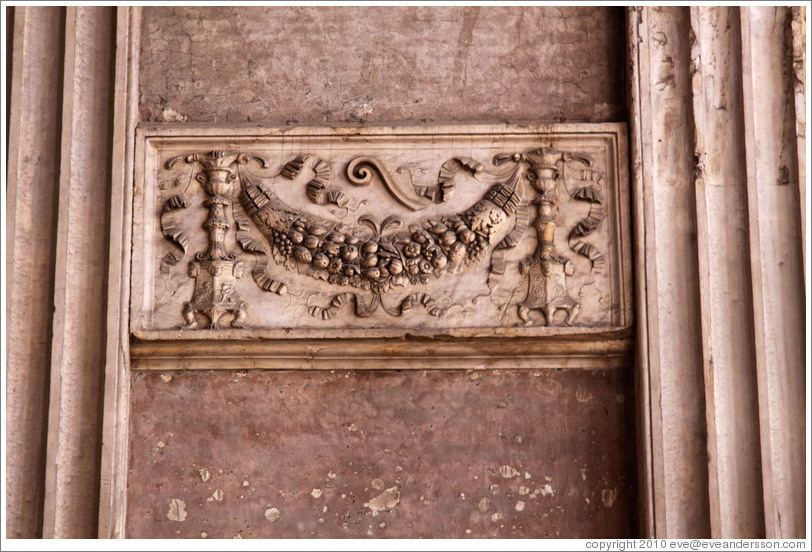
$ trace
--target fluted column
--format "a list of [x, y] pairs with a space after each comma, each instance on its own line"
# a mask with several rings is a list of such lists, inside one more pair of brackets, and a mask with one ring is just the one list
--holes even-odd
[[638, 386], [641, 500], [645, 532], [660, 537], [804, 537], [805, 487], [804, 259], [803, 252], [805, 161], [798, 149], [805, 144], [805, 121], [796, 104], [805, 102], [803, 82], [799, 77], [802, 11], [781, 7], [701, 7], [689, 8], [632, 8], [628, 11], [631, 122], [638, 310]]
[[114, 43], [115, 29], [115, 10], [111, 8], [72, 7], [67, 9], [65, 41], [65, 68], [62, 99], [61, 157], [56, 252], [53, 331], [43, 534], [47, 538], [92, 538], [97, 535], [103, 393], [107, 315], [106, 309], [110, 210]]

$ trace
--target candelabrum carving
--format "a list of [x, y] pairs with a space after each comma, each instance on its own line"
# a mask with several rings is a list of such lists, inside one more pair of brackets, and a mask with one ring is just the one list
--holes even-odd
[[[165, 162], [166, 169], [170, 169], [180, 160], [199, 166], [201, 170], [195, 178], [202, 186], [208, 197], [204, 203], [210, 212], [203, 226], [208, 235], [208, 247], [206, 251], [198, 253], [188, 267], [188, 275], [196, 280], [192, 300], [184, 304], [183, 315], [189, 329], [198, 326], [198, 314], [205, 315], [209, 320], [208, 328], [219, 328], [221, 317], [228, 313], [233, 315], [231, 327], [243, 328], [247, 305], [236, 292], [236, 280], [241, 278], [244, 270], [242, 261], [238, 260], [236, 255], [228, 251], [225, 240], [230, 225], [225, 210], [231, 203], [232, 188], [238, 179], [233, 167], [237, 164], [244, 164], [253, 158], [266, 167], [264, 160], [254, 156], [215, 150], [208, 153], [174, 157]], [[173, 204], [180, 204], [176, 198]]]
[[[241, 169], [252, 158], [265, 168], [264, 160], [248, 155], [218, 151], [172, 158], [165, 164], [168, 169], [182, 159], [201, 168], [196, 178], [206, 192], [208, 248], [189, 263], [188, 274], [195, 279], [194, 294], [182, 311], [188, 327], [196, 327], [199, 314], [208, 317], [210, 328], [218, 328], [222, 314], [232, 313], [231, 327], [244, 326], [247, 306], [236, 291], [236, 282], [243, 274], [243, 262], [225, 246], [229, 226], [226, 209], [229, 205], [236, 225], [236, 240], [242, 250], [255, 256], [253, 279], [263, 290], [284, 295], [288, 286], [267, 273], [269, 257], [282, 269], [317, 279], [336, 289], [325, 305], [309, 306], [310, 315], [325, 320], [333, 319], [348, 302], [354, 302], [356, 316], [369, 317], [380, 307], [389, 315], [400, 316], [421, 304], [431, 316], [443, 316], [452, 305], [441, 308], [422, 286], [453, 276], [490, 259], [488, 283], [492, 290], [505, 273], [505, 252], [517, 246], [528, 229], [529, 205], [536, 207], [532, 224], [538, 238], [535, 252], [520, 263], [520, 272], [526, 283], [526, 297], [516, 305], [520, 321], [531, 324], [530, 311], [541, 311], [546, 325], [556, 325], [556, 311], [565, 311], [564, 324], [574, 323], [581, 305], [571, 296], [568, 279], [575, 274], [575, 263], [557, 249], [556, 233], [560, 225], [561, 193], [590, 204], [590, 213], [571, 228], [566, 241], [573, 252], [590, 260], [593, 271], [601, 268], [604, 258], [597, 248], [581, 239], [597, 229], [603, 216], [600, 173], [592, 168], [588, 159], [546, 147], [521, 153], [497, 154], [492, 161], [496, 172], [489, 172], [483, 164], [469, 158], [451, 158], [440, 167], [437, 187], [411, 185], [415, 194], [403, 193], [380, 161], [365, 155], [350, 160], [346, 167], [347, 181], [356, 186], [368, 185], [375, 173], [393, 198], [410, 211], [425, 209], [427, 199], [437, 204], [448, 200], [455, 189], [454, 176], [462, 168], [478, 177], [486, 172], [494, 184], [473, 204], [457, 213], [429, 216], [404, 228], [400, 218], [392, 215], [380, 221], [370, 214], [359, 217], [355, 225], [328, 219], [286, 205], [266, 180]], [[311, 154], [300, 154], [287, 163], [276, 178], [295, 179], [304, 171], [310, 171], [305, 194], [316, 205], [346, 206], [349, 200], [341, 191], [330, 188], [331, 171], [329, 163]], [[162, 272], [183, 259], [189, 243], [172, 216], [187, 205], [183, 193], [171, 197], [165, 205], [160, 224], [165, 237], [179, 248], [162, 260]], [[254, 240], [250, 223], [267, 241], [267, 246]], [[583, 183], [570, 190], [566, 176]]]
[[570, 325], [580, 312], [581, 306], [571, 295], [568, 286], [568, 278], [575, 274], [574, 262], [560, 252], [555, 243], [556, 234], [559, 224], [561, 203], [559, 195], [562, 189], [568, 193], [563, 177], [565, 168], [573, 171], [577, 181], [595, 181], [597, 186], [589, 185], [578, 187], [568, 195], [576, 200], [592, 203], [588, 216], [573, 227], [569, 236], [569, 245], [574, 252], [590, 259], [593, 269], [602, 267], [603, 257], [597, 248], [578, 239], [596, 230], [603, 216], [602, 201], [599, 188], [602, 177], [599, 172], [592, 170], [588, 159], [549, 148], [538, 148], [525, 153], [501, 154], [495, 157], [494, 164], [513, 163], [517, 166], [526, 165], [524, 177], [536, 194], [531, 203], [536, 206], [536, 216], [533, 223], [537, 236], [537, 245], [534, 253], [520, 263], [520, 271], [527, 279], [527, 292], [524, 300], [518, 306], [518, 316], [526, 324], [531, 324], [530, 313], [534, 309], [542, 312], [546, 325], [555, 325], [555, 313], [561, 309], [566, 313], [565, 324]]
[[566, 312], [565, 324], [570, 324], [577, 315], [581, 307], [571, 296], [568, 288], [567, 277], [575, 275], [574, 263], [558, 251], [554, 242], [560, 212], [559, 181], [564, 154], [550, 149], [543, 149], [529, 152], [523, 156], [528, 163], [527, 179], [538, 195], [532, 201], [537, 210], [534, 226], [538, 241], [534, 254], [521, 262], [520, 271], [528, 277], [527, 295], [525, 299], [518, 307], [519, 316], [525, 323], [529, 322], [529, 311], [535, 309], [540, 310], [544, 315], [547, 325], [554, 325], [554, 313], [560, 309]]

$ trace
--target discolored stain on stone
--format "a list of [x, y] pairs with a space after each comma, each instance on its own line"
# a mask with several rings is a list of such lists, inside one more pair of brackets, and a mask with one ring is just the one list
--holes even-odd
[[[126, 535], [132, 538], [199, 538], [204, 531], [212, 538], [482, 538], [523, 537], [611, 538], [632, 536], [637, 532], [634, 452], [633, 401], [616, 402], [616, 394], [632, 392], [632, 370], [481, 371], [477, 386], [464, 371], [248, 371], [236, 386], [230, 383], [235, 374], [223, 371], [173, 371], [172, 385], [166, 385], [158, 373], [144, 372], [132, 379]], [[167, 512], [173, 499], [183, 500], [184, 523], [169, 522]], [[574, 395], [580, 385], [594, 396], [583, 404]], [[159, 440], [166, 443], [159, 454], [152, 453]], [[354, 423], [358, 431], [346, 431]]]
[[389, 511], [396, 507], [400, 501], [400, 493], [397, 487], [392, 487], [387, 489], [380, 494], [371, 499], [369, 502], [364, 504], [364, 507], [369, 509], [373, 517], [376, 517], [380, 512]]
[[579, 387], [576, 391], [576, 398], [579, 402], [584, 403], [590, 401], [593, 397], [591, 393], [585, 389]]
[[602, 489], [601, 494], [602, 502], [607, 508], [611, 508], [617, 500], [617, 489], [613, 488], [614, 489]]
[[186, 502], [180, 499], [173, 498], [170, 503], [169, 510], [167, 513], [167, 518], [174, 521], [182, 522], [186, 520], [187, 514], [185, 510], [186, 506]]

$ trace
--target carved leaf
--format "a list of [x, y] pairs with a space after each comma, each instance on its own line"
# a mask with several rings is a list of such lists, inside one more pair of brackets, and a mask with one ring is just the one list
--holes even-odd
[[381, 234], [379, 222], [375, 216], [371, 215], [363, 215], [358, 218], [358, 222], [370, 228], [374, 233], [376, 237]]
[[393, 215], [388, 217], [384, 219], [380, 226], [380, 234], [383, 234], [389, 227], [396, 228], [402, 226], [402, 221], [398, 217]]

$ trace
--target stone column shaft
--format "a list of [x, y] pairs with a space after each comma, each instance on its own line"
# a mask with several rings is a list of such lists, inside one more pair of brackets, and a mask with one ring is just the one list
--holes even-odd
[[637, 277], [638, 323], [641, 327], [638, 341], [639, 399], [640, 414], [641, 478], [652, 494], [643, 496], [643, 532], [662, 538], [709, 538], [708, 482], [697, 250], [696, 198], [694, 192], [694, 147], [690, 68], [690, 21], [688, 8], [670, 7], [666, 8], [632, 8], [629, 12], [630, 99], [632, 122], [632, 149]]
[[745, 163], [744, 122], [741, 82], [741, 36], [738, 7], [691, 7], [691, 24], [695, 39], [693, 58], [693, 99], [696, 145], [696, 200], [704, 377], [708, 439], [709, 495], [712, 538], [764, 538], [764, 527], [758, 421], [758, 406], [748, 234], [747, 179]]
[[7, 469], [6, 475], [7, 535], [11, 538], [34, 538], [41, 537], [51, 349], [56, 231], [59, 182], [59, 150], [61, 115], [62, 48], [64, 41], [64, 9], [53, 7], [15, 7], [14, 14], [11, 102], [9, 116], [9, 136], [6, 225], [7, 263], [6, 331], [8, 348], [6, 354], [6, 409], [4, 421], [7, 428], [6, 453]]
[[785, 7], [741, 7], [744, 119], [749, 219], [749, 234], [754, 313], [766, 534], [768, 538], [803, 538], [805, 518], [805, 398], [806, 378], [804, 361], [805, 329], [802, 245], [799, 199], [797, 143], [789, 29], [790, 10]]
[[115, 9], [93, 7], [72, 7], [67, 9], [64, 84], [62, 90], [62, 125], [55, 277], [54, 311], [43, 534], [47, 538], [94, 538], [97, 534], [104, 375], [107, 320], [106, 309], [110, 212], [113, 81], [113, 60], [115, 52]]

